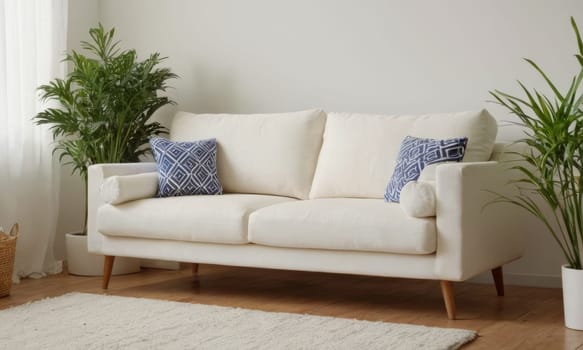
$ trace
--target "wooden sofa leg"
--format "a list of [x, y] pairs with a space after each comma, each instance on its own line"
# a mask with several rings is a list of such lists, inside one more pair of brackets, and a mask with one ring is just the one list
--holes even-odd
[[113, 268], [114, 260], [115, 260], [115, 256], [110, 256], [106, 255], [105, 257], [104, 255], [104, 269], [102, 283], [102, 288], [104, 289], [108, 289], [108, 287]]
[[197, 263], [192, 263], [192, 273], [193, 275], [197, 275], [198, 273], [199, 268], [199, 264]]
[[495, 285], [498, 297], [499, 296], [504, 296], [504, 288], [503, 273], [502, 266], [497, 267], [491, 270]]
[[440, 281], [442, 294], [444, 301], [448, 317], [451, 320], [455, 320], [455, 311], [456, 313], [455, 299], [453, 287], [453, 283], [450, 281], [445, 281]]

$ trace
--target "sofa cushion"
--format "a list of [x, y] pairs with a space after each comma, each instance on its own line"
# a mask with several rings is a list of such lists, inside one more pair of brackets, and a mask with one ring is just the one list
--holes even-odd
[[216, 158], [217, 154], [217, 147], [216, 140], [212, 138], [210, 139], [187, 142], [174, 142], [163, 138], [155, 137], [150, 140], [151, 147], [157, 166], [159, 183], [158, 192], [159, 197], [164, 197], [190, 195], [218, 195], [222, 194], [222, 187], [217, 174]]
[[436, 250], [436, 230], [434, 218], [413, 218], [405, 215], [397, 203], [386, 203], [381, 199], [333, 198], [335, 199], [321, 199], [283, 203], [261, 209], [251, 214], [249, 220], [249, 240], [253, 243], [279, 247], [381, 252], [411, 254], [430, 254]]
[[326, 116], [320, 109], [298, 112], [274, 114], [241, 115], [229, 114], [194, 114], [179, 112], [174, 118], [171, 128], [171, 139], [177, 141], [188, 141], [207, 138], [216, 138], [218, 143], [218, 173], [225, 192], [267, 194], [295, 197], [304, 199], [308, 197], [322, 141], [323, 130]]
[[408, 216], [420, 218], [427, 217], [432, 217], [436, 215], [436, 199], [435, 182], [431, 181], [410, 181], [401, 189], [399, 205]]
[[[478, 112], [468, 112], [411, 116], [391, 116], [341, 113], [328, 113], [323, 142], [309, 198], [351, 197], [370, 198], [383, 198], [385, 188], [393, 172], [402, 140], [408, 135], [416, 137], [440, 139], [467, 137], [468, 142], [463, 162], [489, 161], [494, 144], [497, 131], [496, 121], [486, 110]], [[429, 173], [421, 176], [427, 180], [435, 179]], [[434, 166], [430, 170], [436, 172]]]
[[118, 205], [104, 205], [98, 209], [97, 220], [97, 230], [106, 235], [199, 242], [238, 244], [248, 243], [247, 232], [249, 214], [257, 209], [279, 203], [296, 200], [290, 198], [261, 195], [228, 194], [220, 196], [208, 195], [142, 199]]
[[150, 198], [155, 197], [158, 192], [158, 172], [149, 172], [147, 173], [143, 173], [131, 175], [111, 176], [106, 179], [102, 184], [100, 190], [101, 199], [106, 203], [115, 205], [139, 199]]

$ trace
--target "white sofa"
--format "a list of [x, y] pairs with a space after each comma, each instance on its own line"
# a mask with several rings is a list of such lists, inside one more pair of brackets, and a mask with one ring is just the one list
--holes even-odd
[[[156, 198], [156, 163], [110, 164], [92, 165], [89, 170], [88, 246], [91, 252], [105, 255], [104, 289], [108, 287], [114, 256], [281, 269], [440, 280], [448, 317], [456, 318], [452, 282], [465, 280], [492, 269], [499, 296], [503, 294], [502, 265], [520, 257], [523, 249], [523, 223], [520, 213], [512, 206], [499, 204], [483, 207], [495, 196], [489, 191], [504, 192], [509, 178], [508, 165], [498, 161], [503, 155], [501, 145], [495, 145], [497, 122], [485, 111], [413, 116], [392, 116], [334, 113], [312, 110], [292, 113], [249, 115], [197, 115], [179, 112], [172, 122], [170, 139], [181, 141], [216, 138], [218, 142], [218, 172], [225, 194], [217, 196], [192, 196]], [[400, 203], [384, 203], [383, 193], [391, 175], [401, 142], [406, 135], [439, 139], [457, 137], [469, 137], [463, 162], [434, 164], [424, 169], [419, 180], [435, 187], [435, 215], [428, 217], [412, 217], [406, 214]], [[102, 185], [108, 178], [108, 188], [100, 193]]]

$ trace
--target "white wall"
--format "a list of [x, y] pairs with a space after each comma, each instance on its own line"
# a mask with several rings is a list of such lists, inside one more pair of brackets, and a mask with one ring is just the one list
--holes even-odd
[[[330, 111], [350, 111], [384, 113], [412, 113], [457, 111], [487, 107], [501, 120], [509, 119], [508, 114], [497, 106], [487, 103], [488, 90], [498, 88], [512, 93], [519, 92], [514, 81], [519, 78], [530, 85], [542, 86], [520, 57], [533, 57], [564, 87], [578, 66], [573, 56], [576, 46], [568, 20], [570, 15], [577, 17], [583, 27], [583, 2], [576, 0], [495, 0], [483, 1], [449, 0], [432, 1], [420, 0], [296, 0], [292, 1], [252, 0], [241, 1], [215, 0], [99, 0], [99, 19], [105, 26], [115, 26], [124, 46], [136, 48], [143, 56], [156, 50], [169, 57], [167, 63], [181, 78], [171, 83], [176, 89], [171, 92], [180, 109], [195, 112], [232, 112], [251, 113], [296, 110], [317, 107]], [[552, 240], [534, 225], [525, 257], [506, 269], [509, 282], [545, 285], [557, 283], [562, 259]], [[502, 126], [499, 135], [502, 140], [515, 139], [519, 133], [514, 129]], [[173, 111], [168, 107], [159, 117], [165, 121]]]

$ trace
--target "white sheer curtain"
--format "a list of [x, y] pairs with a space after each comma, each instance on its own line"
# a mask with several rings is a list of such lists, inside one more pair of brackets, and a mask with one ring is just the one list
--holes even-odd
[[67, 0], [0, 0], [0, 224], [7, 230], [15, 221], [20, 224], [21, 231], [17, 246], [15, 269], [15, 277], [41, 277], [48, 273], [58, 273], [61, 269], [61, 263], [53, 258], [53, 245], [58, 215], [58, 193], [59, 189], [58, 166], [52, 156], [52, 140], [47, 128], [34, 125], [32, 119], [44, 106], [40, 103], [36, 88], [56, 77], [64, 77], [66, 66], [61, 61], [66, 48], [67, 10]]

